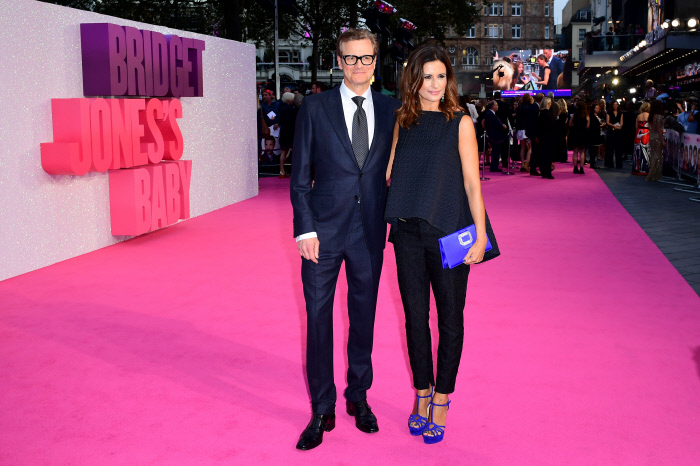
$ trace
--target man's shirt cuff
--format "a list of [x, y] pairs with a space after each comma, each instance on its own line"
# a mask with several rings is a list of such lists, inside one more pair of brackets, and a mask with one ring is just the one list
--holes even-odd
[[297, 238], [296, 236], [296, 242], [298, 242], [305, 239], [313, 238], [317, 238], [317, 233], [315, 232], [310, 232], [298, 236]]

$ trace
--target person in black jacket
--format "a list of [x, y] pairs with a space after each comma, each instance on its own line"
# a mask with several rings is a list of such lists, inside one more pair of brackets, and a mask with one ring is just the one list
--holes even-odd
[[529, 167], [531, 176], [539, 176], [542, 174], [536, 170], [539, 165], [539, 147], [537, 141], [537, 127], [536, 123], [539, 115], [540, 108], [540, 104], [544, 98], [544, 94], [538, 93], [534, 96], [535, 103], [529, 106], [528, 110], [526, 126], [526, 134], [531, 141], [532, 151]]
[[503, 172], [498, 166], [504, 141], [507, 140], [506, 125], [501, 122], [496, 113], [500, 107], [496, 101], [490, 101], [487, 105], [485, 113], [484, 122], [488, 140], [492, 148], [491, 156], [490, 171], [493, 172]]
[[555, 120], [551, 108], [552, 101], [548, 98], [543, 98], [540, 107], [540, 111], [537, 120], [536, 125], [538, 152], [538, 160], [541, 176], [546, 179], [555, 179], [552, 175], [552, 166], [553, 158], [556, 142], [556, 133]]
[[529, 93], [523, 95], [522, 104], [518, 107], [516, 115], [516, 124], [517, 138], [520, 142], [521, 151], [520, 156], [521, 162], [521, 172], [529, 172], [529, 168], [530, 158], [532, 150], [531, 143], [526, 131], [530, 107], [534, 105], [534, 101], [532, 97]]
[[[496, 116], [498, 117], [502, 124], [506, 126], [505, 130], [507, 135], [510, 128], [514, 126], [511, 107], [508, 101], [502, 99], [500, 91], [494, 94], [494, 99], [498, 105], [498, 109], [496, 112]], [[501, 157], [502, 167], [507, 169], [508, 160], [510, 148], [510, 138], [507, 136], [501, 146]]]
[[278, 110], [278, 123], [280, 127], [279, 142], [281, 148], [280, 161], [280, 178], [287, 178], [289, 175], [285, 173], [284, 165], [288, 154], [293, 145], [295, 132], [296, 116], [298, 111], [294, 103], [294, 94], [290, 93], [284, 93], [281, 99], [281, 104]]

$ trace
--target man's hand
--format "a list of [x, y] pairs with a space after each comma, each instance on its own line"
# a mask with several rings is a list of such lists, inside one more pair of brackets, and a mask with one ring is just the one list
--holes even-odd
[[319, 250], [319, 242], [318, 238], [307, 238], [309, 239], [304, 239], [297, 242], [298, 249], [302, 258], [313, 261], [314, 263], [318, 264]]

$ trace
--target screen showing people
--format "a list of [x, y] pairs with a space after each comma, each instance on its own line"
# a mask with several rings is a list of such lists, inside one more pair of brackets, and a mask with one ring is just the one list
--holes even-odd
[[568, 51], [555, 51], [548, 48], [535, 51], [518, 51], [496, 52], [493, 58], [493, 91], [504, 91], [567, 90], [571, 90], [571, 77], [572, 65]]

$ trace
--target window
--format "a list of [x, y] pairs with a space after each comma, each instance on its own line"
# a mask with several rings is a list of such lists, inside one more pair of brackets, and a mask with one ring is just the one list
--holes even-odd
[[493, 64], [493, 59], [491, 58], [485, 58], [484, 61], [484, 65], [489, 66]]
[[544, 6], [545, 17], [549, 17], [550, 15], [550, 3], [545, 3]]
[[512, 3], [511, 6], [511, 15], [514, 16], [521, 16], [521, 3]]
[[549, 39], [550, 37], [550, 27], [549, 25], [545, 25], [545, 33], [544, 37], [545, 39]]
[[586, 29], [579, 29], [579, 40], [581, 40], [581, 41], [585, 40]]
[[497, 52], [498, 50], [496, 46], [491, 46], [490, 51], [492, 56], [494, 56]]
[[517, 39], [521, 38], [521, 25], [519, 24], [513, 24], [512, 27], [511, 32], [513, 40], [514, 39], [518, 38]]
[[489, 38], [503, 38], [503, 24], [485, 24], [484, 33], [484, 37]]
[[279, 53], [279, 63], [290, 63], [290, 51], [286, 50], [280, 50]]
[[492, 3], [488, 6], [484, 6], [484, 15], [487, 16], [503, 16], [503, 3]]
[[456, 57], [450, 57], [451, 62], [452, 66], [455, 66], [456, 64]]
[[465, 56], [463, 56], [462, 65], [479, 65], [479, 55], [477, 49], [473, 47], [468, 47], [465, 52]]
[[467, 30], [466, 35], [467, 38], [475, 38], [476, 36], [476, 26], [472, 26], [471, 28]]
[[579, 60], [580, 62], [583, 58], [583, 50], [584, 50], [583, 48], [579, 48]]

